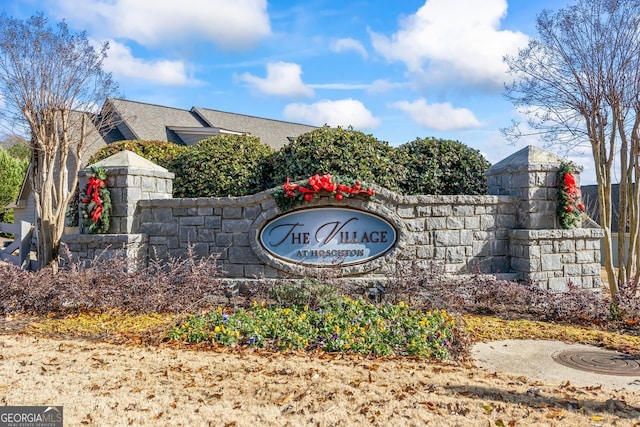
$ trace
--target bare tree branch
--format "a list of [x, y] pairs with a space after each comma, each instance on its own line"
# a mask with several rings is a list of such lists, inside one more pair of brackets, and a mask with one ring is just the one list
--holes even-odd
[[32, 152], [30, 182], [36, 206], [36, 231], [38, 239], [38, 259], [41, 267], [57, 260], [67, 206], [77, 184], [77, 173], [82, 164], [83, 155], [93, 138], [99, 137], [99, 131], [109, 129], [111, 117], [105, 117], [96, 112], [96, 106], [102, 104], [118, 90], [110, 74], [105, 72], [102, 67], [108, 48], [106, 42], [96, 50], [89, 42], [85, 32], [74, 34], [70, 33], [64, 21], [51, 28], [46, 17], [38, 13], [25, 21], [16, 20], [5, 15], [0, 16], [0, 90], [5, 98], [10, 117], [25, 122], [29, 130]]
[[[529, 126], [541, 132], [543, 140], [551, 144], [569, 147], [583, 141], [590, 144], [596, 168], [600, 222], [605, 232], [604, 262], [612, 295], [617, 295], [618, 285], [634, 277], [638, 280], [640, 218], [637, 179], [640, 175], [639, 161], [640, 77], [640, 3], [634, 0], [579, 0], [573, 5], [555, 12], [546, 10], [540, 13], [537, 20], [538, 37], [533, 40], [515, 56], [504, 57], [509, 70], [517, 79], [506, 87], [505, 97], [527, 114]], [[612, 230], [612, 210], [611, 189], [614, 163], [619, 166], [620, 186], [620, 197], [617, 209], [620, 229]], [[612, 235], [619, 231], [618, 254], [619, 270], [614, 269]], [[516, 124], [503, 132], [514, 140], [520, 137]], [[630, 245], [627, 250], [624, 245], [624, 232], [629, 232]]]

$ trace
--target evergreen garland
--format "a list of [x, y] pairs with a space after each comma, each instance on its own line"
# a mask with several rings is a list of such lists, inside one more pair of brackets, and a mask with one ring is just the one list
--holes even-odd
[[558, 206], [557, 211], [561, 227], [565, 229], [569, 229], [577, 227], [580, 223], [584, 214], [585, 207], [581, 200], [580, 190], [578, 189], [575, 177], [575, 167], [573, 163], [569, 162], [567, 163], [561, 163], [558, 175], [558, 180], [557, 184], [558, 190]]
[[82, 196], [82, 200], [83, 204], [81, 213], [83, 224], [87, 229], [90, 234], [103, 234], [108, 232], [110, 224], [110, 216], [112, 208], [110, 194], [106, 186], [107, 173], [103, 168], [92, 168], [93, 175], [89, 179]]

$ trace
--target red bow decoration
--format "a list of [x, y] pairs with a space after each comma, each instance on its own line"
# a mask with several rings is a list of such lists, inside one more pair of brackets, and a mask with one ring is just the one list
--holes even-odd
[[103, 211], [103, 207], [102, 206], [103, 202], [100, 196], [99, 189], [105, 186], [105, 182], [102, 180], [94, 176], [89, 178], [87, 185], [86, 195], [90, 197], [83, 199], [83, 203], [93, 202], [96, 206], [91, 213], [91, 218], [93, 222], [98, 222]]
[[283, 189], [287, 197], [294, 198], [301, 193], [305, 201], [311, 201], [315, 195], [321, 191], [325, 191], [332, 194], [336, 200], [342, 200], [346, 196], [361, 194], [365, 194], [372, 197], [375, 193], [373, 189], [361, 189], [361, 182], [356, 182], [354, 185], [350, 186], [334, 182], [332, 175], [328, 174], [322, 175], [317, 174], [308, 178], [306, 186], [293, 183], [288, 179], [283, 185]]

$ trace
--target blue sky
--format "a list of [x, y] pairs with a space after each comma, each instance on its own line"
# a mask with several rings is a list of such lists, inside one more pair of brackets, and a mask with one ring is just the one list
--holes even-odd
[[[393, 1], [371, 0], [72, 0], [6, 0], [0, 8], [10, 16], [24, 19], [40, 10], [54, 23], [64, 18], [73, 30], [85, 30], [93, 41], [109, 41], [111, 46], [105, 68], [112, 72], [126, 99], [188, 109], [195, 106], [314, 125], [351, 126], [396, 146], [419, 137], [437, 137], [458, 140], [481, 151], [492, 164], [529, 144], [543, 146], [534, 136], [512, 146], [499, 131], [520, 117], [503, 95], [503, 87], [509, 78], [501, 57], [514, 53], [535, 35], [535, 18], [544, 8], [555, 9], [567, 4], [569, 0], [409, 0]], [[582, 183], [595, 183], [590, 151], [570, 153], [569, 158], [585, 168]]]

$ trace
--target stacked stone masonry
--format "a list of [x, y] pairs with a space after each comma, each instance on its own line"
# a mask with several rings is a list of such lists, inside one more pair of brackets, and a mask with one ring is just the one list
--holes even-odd
[[[322, 198], [305, 205], [304, 209], [319, 206], [338, 206], [364, 210], [376, 213], [390, 220], [398, 228], [399, 238], [396, 249], [382, 262], [372, 262], [346, 268], [345, 274], [386, 274], [392, 269], [409, 262], [421, 264], [438, 260], [448, 273], [492, 273], [509, 271], [508, 232], [515, 223], [515, 208], [510, 197], [496, 196], [399, 196], [379, 188], [375, 200], [370, 202], [350, 199], [340, 202]], [[279, 214], [270, 191], [254, 195], [235, 198], [216, 198], [140, 201], [141, 232], [148, 235], [149, 252], [163, 260], [171, 256], [185, 256], [190, 247], [198, 257], [218, 254], [221, 268], [227, 277], [272, 278], [295, 273], [304, 273], [304, 267], [289, 265], [272, 257], [256, 243], [256, 236], [266, 220]]]
[[[334, 267], [340, 277], [379, 278], [400, 270], [406, 270], [411, 264], [432, 269], [434, 262], [448, 274], [509, 274], [520, 280], [528, 280], [548, 289], [562, 290], [570, 283], [583, 288], [600, 289], [600, 240], [603, 234], [599, 228], [558, 229], [555, 210], [557, 205], [555, 178], [561, 159], [530, 146], [492, 167], [487, 174], [489, 194], [484, 196], [402, 196], [377, 187], [374, 200], [366, 201], [357, 198], [334, 201], [330, 197], [317, 198], [298, 209], [310, 209], [315, 207], [344, 207], [369, 212], [383, 218], [394, 226], [398, 237], [395, 246], [382, 256], [360, 264]], [[133, 265], [144, 266], [149, 258], [166, 259], [187, 256], [190, 250], [198, 257], [216, 256], [223, 277], [235, 279], [276, 278], [308, 275], [313, 269], [274, 257], [260, 245], [258, 233], [270, 221], [281, 215], [270, 190], [250, 196], [226, 198], [170, 199], [172, 174], [156, 170], [152, 173], [129, 168], [108, 170], [115, 213], [122, 213], [120, 225], [112, 225], [111, 235], [66, 235], [63, 240], [76, 260], [89, 259], [99, 251], [99, 247], [124, 248], [133, 243], [131, 255], [139, 258]], [[132, 242], [116, 240], [127, 229], [125, 236], [135, 236]], [[123, 206], [124, 212], [115, 212], [116, 202]]]

